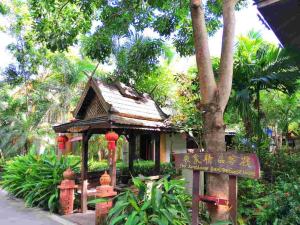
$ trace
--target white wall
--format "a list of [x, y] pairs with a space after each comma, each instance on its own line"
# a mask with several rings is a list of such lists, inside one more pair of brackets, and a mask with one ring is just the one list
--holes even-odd
[[[175, 133], [177, 134], [167, 134], [166, 137], [166, 161], [169, 162], [170, 162], [170, 152], [172, 151], [175, 153], [185, 153], [187, 152], [186, 143], [186, 138], [179, 133]], [[185, 179], [186, 183], [186, 188], [189, 193], [192, 194], [192, 187], [193, 175], [192, 170], [184, 169], [182, 169], [182, 174]], [[204, 174], [205, 173], [201, 172], [200, 177], [200, 191], [201, 195], [203, 192], [203, 188]]]
[[170, 162], [170, 156], [172, 150], [175, 153], [185, 153], [186, 151], [186, 138], [182, 137], [183, 136], [179, 133], [174, 133], [176, 134], [166, 134], [166, 162]]

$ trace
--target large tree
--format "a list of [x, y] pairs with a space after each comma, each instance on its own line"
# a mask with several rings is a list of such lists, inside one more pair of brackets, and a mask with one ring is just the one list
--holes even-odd
[[[204, 136], [205, 146], [208, 151], [219, 152], [225, 151], [225, 125], [223, 121], [223, 115], [231, 92], [233, 72], [233, 51], [235, 27], [235, 18], [234, 14], [236, 2], [235, 0], [224, 0], [222, 5], [223, 7], [223, 29], [222, 46], [218, 81], [214, 74], [209, 50], [207, 30], [205, 24], [205, 13], [202, 1], [200, 0], [191, 0], [191, 12], [193, 25], [196, 56], [199, 77], [200, 89], [202, 99], [199, 107], [203, 112]], [[210, 174], [208, 177], [208, 193], [213, 196], [218, 196], [222, 198], [228, 199], [228, 176], [222, 175], [216, 175]], [[223, 207], [215, 207], [211, 209], [211, 216], [213, 220], [222, 219], [226, 219], [227, 215], [227, 208], [222, 206]]]
[[[132, 27], [138, 32], [142, 34], [149, 29], [158, 34], [161, 41], [171, 40], [177, 51], [182, 56], [196, 54], [201, 96], [200, 109], [203, 113], [205, 147], [209, 151], [220, 152], [225, 150], [225, 126], [223, 120], [223, 114], [230, 95], [232, 83], [234, 31], [235, 25], [234, 12], [237, 5], [237, 0], [210, 1], [192, 0], [115, 0], [90, 0], [86, 1], [76, 0], [69, 1], [51, 0], [29, 0], [31, 15], [35, 21], [34, 28], [37, 34], [36, 38], [53, 51], [66, 49], [80, 40], [80, 35], [85, 35], [85, 43], [92, 44], [92, 48], [84, 48], [92, 51], [86, 51], [92, 58], [104, 63], [112, 53], [114, 40], [121, 42], [130, 37]], [[213, 33], [222, 26], [221, 16], [223, 16], [223, 35], [221, 59], [218, 80], [213, 72], [208, 43], [208, 35]], [[228, 176], [216, 175], [209, 175], [208, 186], [208, 194], [217, 196], [221, 198], [228, 198]], [[210, 211], [213, 221], [227, 218], [228, 207], [215, 207]], [[150, 49], [158, 46], [155, 41], [150, 45]], [[148, 62], [153, 63], [154, 57]]]

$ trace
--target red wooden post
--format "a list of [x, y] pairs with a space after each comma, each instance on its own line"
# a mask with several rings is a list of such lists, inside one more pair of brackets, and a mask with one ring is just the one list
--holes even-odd
[[106, 133], [105, 137], [107, 141], [108, 145], [108, 150], [111, 151], [110, 156], [110, 172], [112, 180], [112, 186], [115, 187], [116, 183], [116, 143], [119, 137], [118, 134], [112, 131], [107, 133]]
[[110, 185], [111, 181], [111, 177], [106, 172], [101, 176], [100, 181], [100, 187], [99, 185], [96, 189], [96, 197], [103, 198], [107, 198], [107, 201], [105, 202], [101, 202], [96, 204], [96, 216], [95, 221], [96, 225], [106, 225], [105, 220], [109, 211], [112, 207], [113, 205], [111, 197], [113, 197], [117, 195], [117, 193], [113, 191], [113, 186]]
[[198, 225], [199, 223], [199, 189], [200, 171], [198, 170], [193, 170], [193, 182], [192, 205], [192, 225]]
[[237, 176], [230, 175], [229, 178], [229, 195], [230, 213], [230, 218], [232, 221], [234, 225], [237, 225]]
[[77, 187], [77, 185], [75, 185], [74, 176], [74, 172], [69, 168], [63, 173], [64, 179], [58, 187], [60, 190], [60, 197], [59, 201], [60, 205], [60, 213], [63, 215], [65, 215], [73, 213], [74, 197], [74, 191]]

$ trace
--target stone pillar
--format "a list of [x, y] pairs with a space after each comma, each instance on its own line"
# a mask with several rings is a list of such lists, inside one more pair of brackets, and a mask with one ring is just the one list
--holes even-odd
[[74, 176], [74, 172], [70, 169], [72, 168], [68, 168], [63, 174], [64, 179], [58, 187], [60, 190], [60, 197], [59, 201], [60, 205], [60, 213], [64, 215], [71, 214], [73, 213], [74, 197], [74, 191], [77, 187], [77, 185], [75, 185]]
[[107, 216], [109, 211], [112, 207], [113, 205], [112, 200], [111, 198], [117, 195], [117, 191], [116, 193], [113, 189], [113, 186], [110, 185], [111, 181], [111, 177], [107, 173], [105, 170], [105, 172], [100, 178], [100, 187], [99, 185], [96, 189], [96, 197], [101, 198], [106, 198], [107, 200], [108, 201], [97, 203], [96, 206], [96, 213], [95, 224], [98, 225], [106, 225], [105, 220]]

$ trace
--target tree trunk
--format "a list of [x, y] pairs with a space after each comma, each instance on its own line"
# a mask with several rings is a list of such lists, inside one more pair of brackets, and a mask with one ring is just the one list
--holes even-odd
[[[201, 100], [200, 109], [203, 113], [204, 131], [204, 137], [205, 147], [207, 151], [218, 152], [226, 151], [225, 140], [225, 128], [223, 120], [223, 114], [229, 98], [232, 84], [233, 68], [233, 58], [234, 36], [235, 23], [234, 8], [237, 0], [223, 0], [223, 28], [222, 45], [220, 65], [220, 78], [217, 83], [215, 78], [212, 67], [208, 43], [208, 36], [205, 22], [204, 9], [202, 0], [191, 0], [191, 12], [194, 40], [197, 66], [199, 78]], [[217, 175], [209, 174], [208, 177], [207, 186], [208, 194], [214, 196], [221, 198], [228, 199], [229, 195], [228, 190], [228, 175]], [[219, 220], [228, 220], [228, 206], [211, 206], [209, 209], [212, 222], [215, 222]]]
[[223, 113], [217, 103], [209, 103], [204, 109], [203, 117], [204, 121], [204, 135], [203, 133], [205, 144], [206, 150], [209, 151], [220, 152], [225, 151], [226, 147], [225, 142], [225, 128], [223, 120]]
[[242, 118], [242, 119], [244, 126], [246, 134], [246, 136], [250, 141], [251, 136], [252, 138], [253, 132], [253, 125], [251, 119], [248, 117], [244, 117], [246, 118]]
[[[205, 148], [207, 151], [218, 152], [222, 152], [226, 151], [225, 136], [225, 127], [223, 121], [223, 114], [219, 106], [215, 103], [216, 104], [210, 104], [208, 108], [203, 115], [204, 125], [204, 134]], [[207, 179], [207, 194], [211, 196], [216, 196], [223, 199], [228, 199], [229, 190], [228, 181], [229, 180], [227, 175], [208, 174]], [[211, 205], [208, 207], [210, 214], [213, 223], [219, 220], [228, 220], [228, 206], [217, 206]]]

